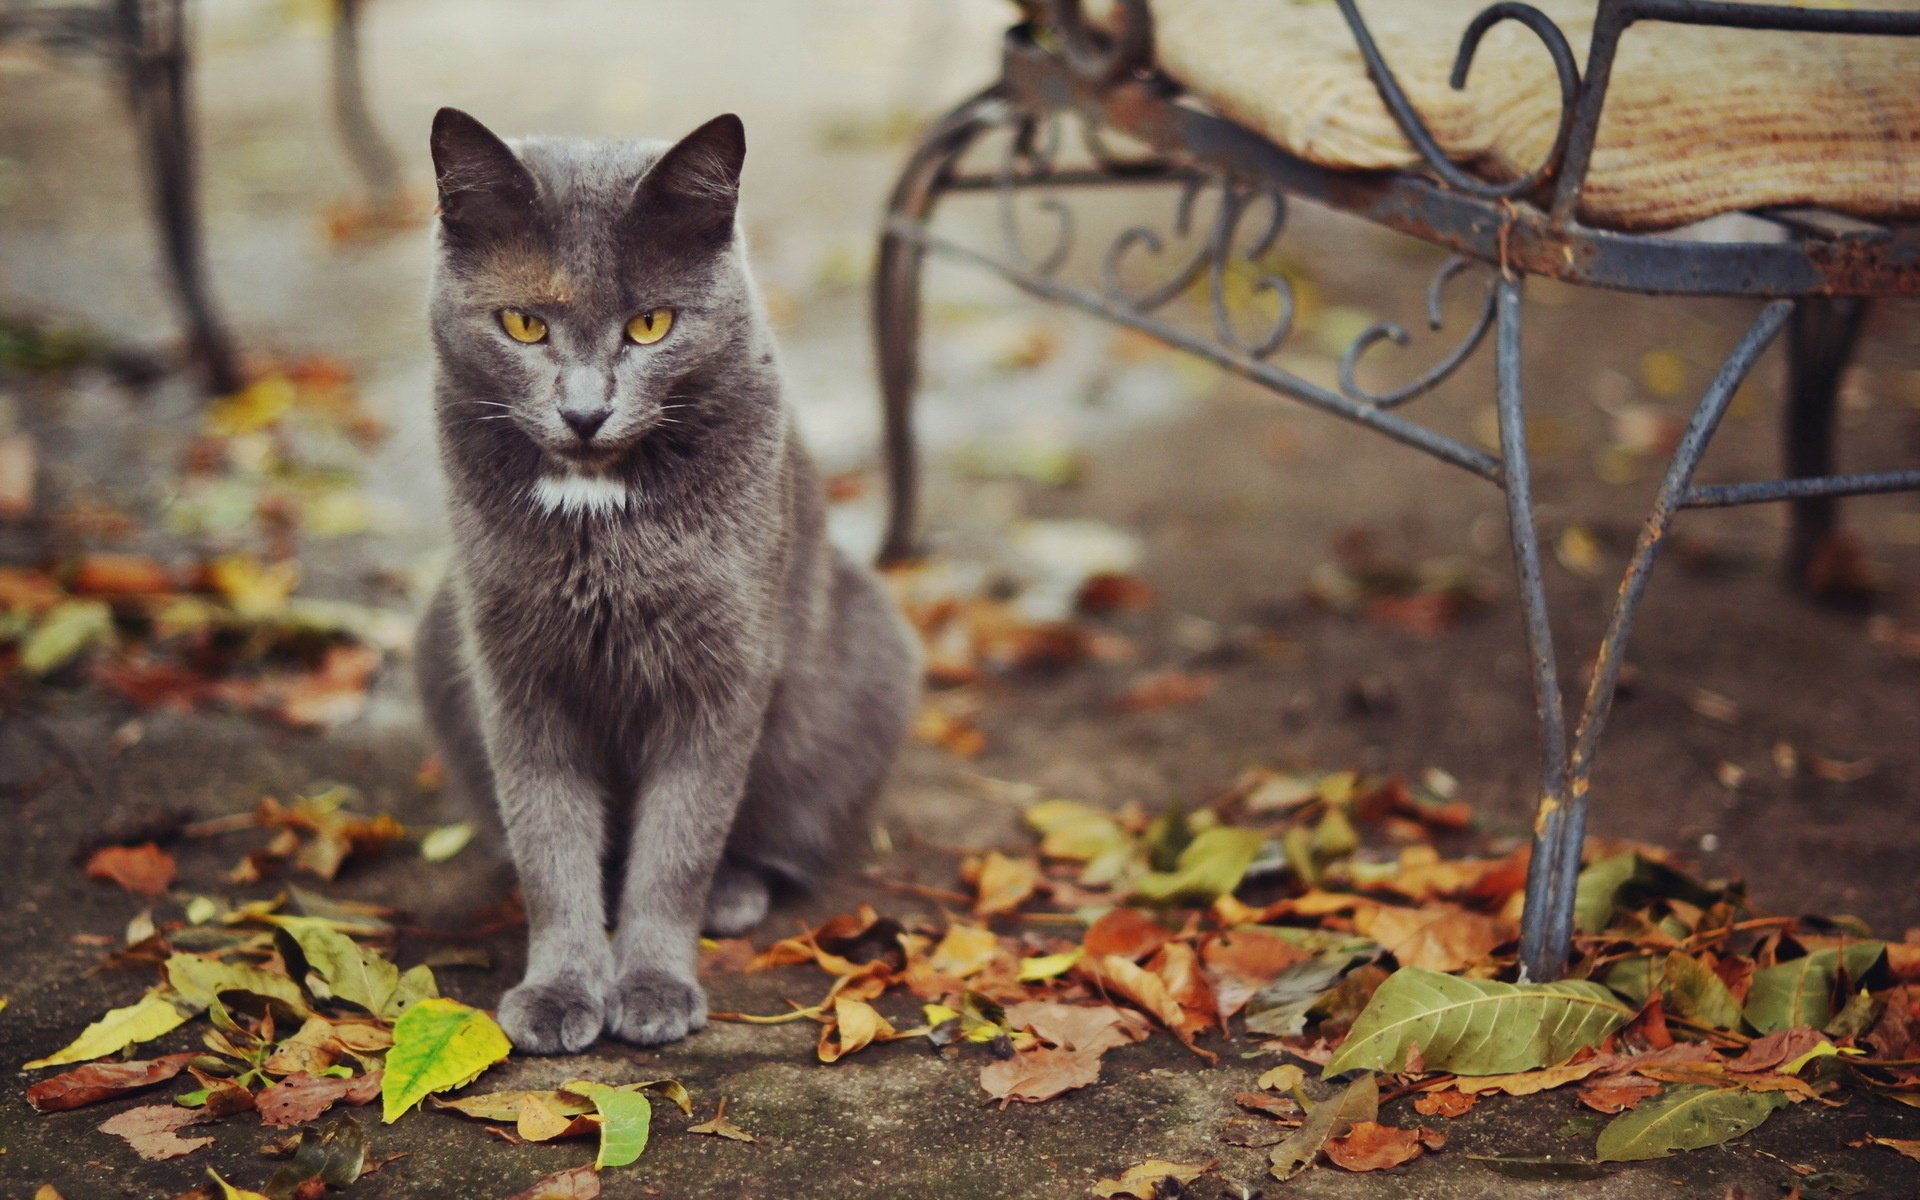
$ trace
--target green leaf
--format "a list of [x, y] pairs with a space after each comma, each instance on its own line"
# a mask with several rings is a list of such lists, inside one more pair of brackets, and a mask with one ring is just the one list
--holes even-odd
[[1625, 853], [1596, 861], [1582, 870], [1577, 880], [1574, 912], [1576, 927], [1582, 932], [1594, 935], [1604, 930], [1615, 911], [1620, 893], [1638, 872], [1641, 860], [1637, 854]]
[[85, 1028], [75, 1040], [56, 1054], [24, 1064], [23, 1070], [87, 1061], [103, 1057], [135, 1044], [150, 1041], [176, 1028], [198, 1012], [200, 1007], [164, 987], [155, 987], [133, 1005], [112, 1010]]
[[1602, 1162], [1626, 1162], [1665, 1157], [1677, 1150], [1692, 1150], [1721, 1144], [1760, 1126], [1774, 1110], [1789, 1102], [1786, 1094], [1694, 1085], [1673, 1088], [1613, 1120], [1599, 1135], [1596, 1158]]
[[166, 961], [165, 970], [169, 984], [186, 999], [198, 1007], [208, 1007], [217, 994], [233, 991], [243, 992], [278, 1001], [300, 1017], [311, 1016], [311, 1009], [296, 983], [287, 976], [244, 963], [229, 963], [193, 954], [175, 953]]
[[1412, 967], [1396, 971], [1380, 986], [1325, 1069], [1327, 1077], [1358, 1068], [1385, 1071], [1402, 1071], [1410, 1051], [1418, 1047], [1427, 1069], [1471, 1076], [1516, 1073], [1563, 1062], [1581, 1049], [1595, 1045], [1633, 1016], [1633, 1011], [1602, 986], [1581, 980], [1529, 985], [1465, 979]]
[[1664, 999], [1678, 1015], [1716, 1029], [1736, 1030], [1740, 1027], [1742, 1014], [1740, 1004], [1723, 982], [1711, 969], [1690, 956], [1674, 952], [1667, 957], [1661, 976], [1661, 991]]
[[95, 600], [68, 600], [57, 604], [48, 611], [25, 641], [20, 650], [20, 668], [30, 675], [45, 675], [67, 664], [89, 649], [110, 639], [113, 632], [111, 608], [104, 602]]
[[586, 1081], [575, 1081], [565, 1084], [563, 1090], [585, 1097], [592, 1101], [602, 1120], [601, 1140], [595, 1162], [596, 1169], [625, 1166], [637, 1160], [645, 1150], [649, 1137], [652, 1109], [651, 1103], [642, 1092]]
[[319, 977], [330, 996], [349, 1002], [375, 1015], [389, 1018], [398, 1016], [420, 1000], [438, 994], [430, 969], [419, 965], [403, 975], [385, 958], [358, 945], [328, 918], [279, 916], [270, 919], [290, 937], [309, 970]]
[[1154, 903], [1207, 903], [1237, 888], [1248, 867], [1259, 853], [1265, 839], [1259, 831], [1239, 827], [1217, 826], [1199, 832], [1179, 853], [1174, 871], [1149, 873], [1140, 880], [1134, 891], [1135, 897]]
[[1033, 805], [1024, 813], [1027, 823], [1042, 837], [1041, 852], [1048, 857], [1078, 861], [1089, 861], [1132, 849], [1132, 840], [1110, 813], [1086, 804], [1064, 800], [1048, 800]]
[[489, 1067], [507, 1057], [513, 1047], [501, 1028], [485, 1013], [452, 1000], [436, 997], [420, 1000], [400, 1016], [393, 1029], [394, 1043], [387, 1055], [382, 1087], [383, 1121], [389, 1124], [430, 1094], [454, 1089], [470, 1083]]
[[471, 841], [475, 831], [472, 822], [460, 822], [430, 829], [420, 840], [419, 850], [422, 858], [430, 862], [444, 862], [454, 857]]
[[1601, 982], [1637, 1008], [1643, 1005], [1661, 984], [1663, 973], [1663, 960], [1656, 956], [1637, 956], [1614, 963], [1601, 978]]
[[1800, 1026], [1823, 1027], [1833, 1018], [1832, 995], [1840, 968], [1840, 954], [1831, 948], [1756, 971], [1752, 977], [1745, 1012], [1746, 1019], [1762, 1033], [1772, 1033]]

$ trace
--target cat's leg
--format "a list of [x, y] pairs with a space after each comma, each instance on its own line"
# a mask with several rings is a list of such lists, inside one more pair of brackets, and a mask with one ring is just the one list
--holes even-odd
[[749, 866], [723, 861], [716, 873], [709, 891], [701, 931], [712, 937], [739, 937], [753, 930], [767, 915], [771, 900], [770, 885], [763, 875]]
[[616, 978], [606, 1006], [607, 1029], [619, 1038], [642, 1046], [674, 1041], [706, 1026], [706, 997], [696, 980], [697, 945], [709, 895], [744, 787], [763, 706], [749, 698], [761, 689], [737, 688], [724, 707], [687, 721], [669, 744], [654, 749], [633, 820], [614, 943]]
[[606, 803], [603, 790], [583, 767], [589, 759], [581, 738], [556, 707], [519, 697], [507, 702], [482, 697], [482, 720], [508, 843], [521, 885], [529, 926], [527, 967], [523, 981], [504, 995], [499, 1009], [501, 1024], [518, 1049], [538, 1054], [579, 1052], [591, 1044], [603, 1029], [606, 997], [614, 975], [613, 956], [606, 931], [603, 873], [606, 831]]
[[842, 863], [849, 845], [860, 841], [866, 812], [883, 785], [918, 703], [921, 666], [919, 643], [875, 574], [835, 554], [829, 604], [834, 620], [801, 660], [792, 664], [769, 709], [745, 799], [730, 840], [728, 859], [787, 885], [805, 888]]

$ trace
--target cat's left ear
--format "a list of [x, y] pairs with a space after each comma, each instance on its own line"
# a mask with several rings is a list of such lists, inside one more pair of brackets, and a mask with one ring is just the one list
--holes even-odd
[[735, 114], [719, 115], [691, 132], [662, 155], [637, 184], [630, 212], [641, 227], [671, 224], [676, 234], [718, 242], [730, 235], [737, 210], [740, 177], [746, 148], [743, 124]]

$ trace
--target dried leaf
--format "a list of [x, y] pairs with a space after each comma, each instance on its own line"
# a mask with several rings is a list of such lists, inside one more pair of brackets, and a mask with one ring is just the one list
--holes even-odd
[[1598, 1112], [1611, 1115], [1630, 1110], [1660, 1093], [1662, 1089], [1657, 1081], [1635, 1075], [1622, 1075], [1599, 1079], [1580, 1090], [1577, 1099], [1583, 1105]]
[[1133, 891], [1136, 897], [1154, 904], [1187, 903], [1207, 903], [1236, 889], [1266, 841], [1260, 831], [1232, 826], [1221, 825], [1199, 831], [1180, 853], [1174, 868], [1171, 872], [1153, 872], [1141, 878]]
[[102, 1131], [123, 1138], [144, 1160], [164, 1161], [180, 1157], [213, 1143], [213, 1137], [183, 1138], [177, 1131], [205, 1120], [205, 1113], [172, 1104], [156, 1104], [129, 1109], [103, 1122], [98, 1128]]
[[1434, 906], [1418, 909], [1378, 906], [1361, 908], [1355, 915], [1355, 930], [1382, 944], [1402, 965], [1439, 972], [1459, 971], [1487, 960], [1496, 948], [1517, 936], [1511, 922], [1448, 906]]
[[1110, 910], [1095, 921], [1082, 938], [1082, 945], [1087, 955], [1097, 958], [1116, 955], [1138, 962], [1155, 953], [1172, 938], [1172, 934], [1150, 916], [1136, 909], [1122, 907]]
[[400, 1016], [393, 1029], [394, 1043], [388, 1054], [382, 1083], [383, 1121], [389, 1124], [430, 1094], [464, 1086], [511, 1052], [511, 1043], [492, 1018], [485, 1013], [451, 1000], [436, 997], [419, 1001]]
[[1662, 969], [1661, 990], [1666, 1007], [1675, 1014], [1715, 1029], [1739, 1029], [1741, 1021], [1741, 1007], [1724, 982], [1706, 965], [1686, 954], [1674, 953], [1668, 955]]
[[978, 894], [972, 910], [978, 917], [1014, 912], [1034, 892], [1040, 881], [1039, 865], [1032, 859], [1007, 857], [996, 851], [987, 854], [980, 862], [975, 883]]
[[990, 1063], [981, 1069], [980, 1084], [989, 1096], [1004, 1103], [1017, 1100], [1032, 1103], [1048, 1100], [1067, 1091], [1090, 1085], [1099, 1080], [1102, 1052], [1037, 1046], [1017, 1053], [1011, 1058]]
[[176, 877], [176, 865], [173, 856], [153, 842], [135, 846], [105, 846], [94, 852], [85, 867], [86, 877], [113, 883], [131, 893], [155, 897], [164, 896]]
[[27, 1089], [26, 1097], [35, 1111], [50, 1112], [76, 1109], [174, 1078], [197, 1054], [183, 1053], [147, 1060], [92, 1064], [39, 1081]]
[[1599, 1058], [1590, 1058], [1585, 1061], [1519, 1073], [1459, 1078], [1454, 1085], [1461, 1093], [1475, 1095], [1496, 1092], [1516, 1096], [1533, 1094], [1582, 1080], [1595, 1073], [1603, 1064]]
[[602, 1193], [600, 1175], [591, 1163], [543, 1177], [528, 1189], [513, 1196], [509, 1200], [598, 1200]]
[[1479, 1097], [1449, 1088], [1420, 1093], [1413, 1101], [1414, 1110], [1424, 1116], [1437, 1116], [1445, 1118], [1453, 1118], [1463, 1115], [1477, 1104]]
[[731, 1140], [751, 1143], [757, 1141], [754, 1136], [731, 1121], [727, 1116], [728, 1098], [723, 1096], [719, 1099], [714, 1117], [708, 1121], [689, 1126], [687, 1132], [691, 1134], [716, 1136]]
[[23, 1070], [87, 1061], [103, 1057], [135, 1044], [153, 1040], [179, 1026], [197, 1011], [178, 995], [164, 988], [154, 988], [133, 1005], [112, 1010], [88, 1027], [69, 1045], [52, 1056], [26, 1063]]
[[1103, 1179], [1094, 1186], [1092, 1195], [1103, 1198], [1127, 1197], [1136, 1200], [1156, 1200], [1167, 1193], [1162, 1189], [1162, 1181], [1171, 1180], [1183, 1185], [1211, 1171], [1216, 1164], [1212, 1161], [1202, 1164], [1181, 1164], [1159, 1159], [1150, 1159], [1127, 1169], [1118, 1179]]
[[989, 928], [953, 923], [931, 953], [929, 963], [933, 970], [941, 974], [963, 979], [984, 970], [998, 952], [998, 938]]
[[841, 995], [835, 998], [832, 1022], [822, 1028], [817, 1049], [819, 1060], [828, 1064], [855, 1052], [878, 1040], [885, 1041], [897, 1036], [894, 1027], [869, 1004], [864, 1001]]
[[274, 1174], [267, 1186], [267, 1193], [274, 1197], [307, 1195], [308, 1191], [302, 1186], [317, 1182], [324, 1188], [344, 1189], [356, 1182], [367, 1168], [367, 1149], [364, 1131], [352, 1117], [343, 1114], [321, 1131], [303, 1131], [294, 1138], [292, 1158]]
[[1005, 1013], [1005, 1022], [1009, 1028], [1031, 1030], [1041, 1041], [1061, 1049], [1086, 1051], [1098, 1055], [1111, 1048], [1144, 1040], [1151, 1033], [1151, 1024], [1136, 1012], [1108, 1005], [1078, 1005], [1045, 1001], [1027, 1001], [1009, 1006]]
[[1324, 1146], [1324, 1152], [1335, 1165], [1352, 1172], [1361, 1173], [1398, 1167], [1418, 1157], [1427, 1149], [1444, 1145], [1445, 1136], [1424, 1128], [1408, 1129], [1385, 1126], [1373, 1121], [1361, 1121], [1353, 1124], [1345, 1134], [1329, 1138]]
[[1595, 1045], [1634, 1015], [1604, 987], [1583, 981], [1525, 985], [1466, 979], [1404, 967], [1382, 983], [1325, 1070], [1328, 1077], [1355, 1069], [1403, 1070], [1410, 1053], [1419, 1052], [1427, 1069], [1466, 1075], [1511, 1074], [1566, 1060], [1580, 1050]]
[[1920, 1139], [1903, 1139], [1882, 1137], [1874, 1135], [1868, 1135], [1859, 1142], [1850, 1144], [1857, 1146], [1880, 1146], [1892, 1150], [1898, 1154], [1913, 1161], [1920, 1162]]
[[1378, 1085], [1376, 1076], [1370, 1073], [1363, 1075], [1330, 1097], [1312, 1105], [1300, 1127], [1274, 1148], [1269, 1157], [1270, 1172], [1275, 1178], [1285, 1181], [1297, 1175], [1315, 1160], [1329, 1138], [1343, 1133], [1356, 1122], [1373, 1121], [1378, 1115]]
[[287, 1128], [313, 1121], [334, 1104], [341, 1101], [355, 1105], [367, 1104], [381, 1093], [383, 1072], [377, 1069], [361, 1076], [348, 1078], [320, 1077], [304, 1073], [296, 1073], [261, 1091], [255, 1098], [254, 1105], [259, 1112], [263, 1126]]

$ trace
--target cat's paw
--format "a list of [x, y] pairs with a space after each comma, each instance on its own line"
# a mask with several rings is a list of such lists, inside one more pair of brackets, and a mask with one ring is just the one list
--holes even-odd
[[606, 1005], [607, 1029], [614, 1036], [635, 1045], [656, 1045], [679, 1040], [705, 1027], [707, 1020], [707, 1002], [703, 990], [695, 983], [649, 967], [629, 971], [615, 985]]
[[589, 1047], [598, 1038], [603, 1026], [605, 1004], [601, 989], [583, 978], [568, 976], [548, 980], [523, 982], [504, 995], [499, 1010], [500, 1023], [517, 1050], [535, 1054], [577, 1053]]
[[770, 904], [770, 892], [767, 884], [760, 875], [747, 869], [724, 865], [715, 878], [709, 893], [702, 925], [702, 932], [713, 937], [738, 937], [751, 931], [766, 917]]

